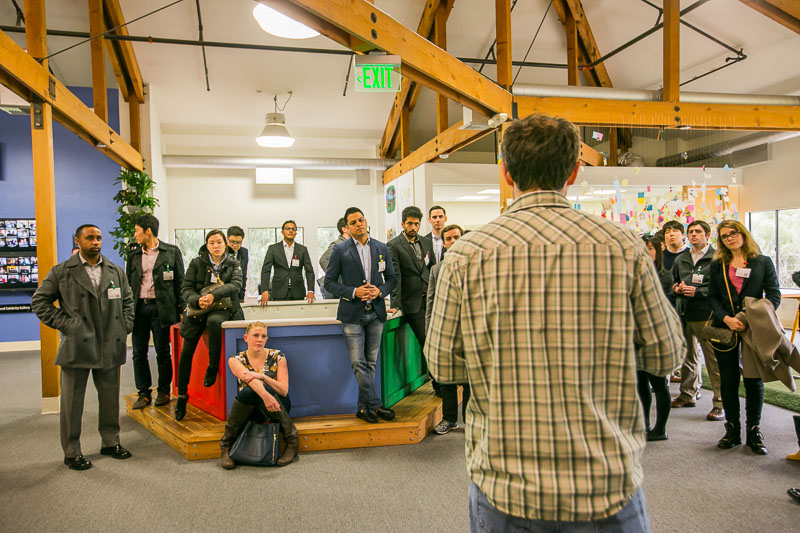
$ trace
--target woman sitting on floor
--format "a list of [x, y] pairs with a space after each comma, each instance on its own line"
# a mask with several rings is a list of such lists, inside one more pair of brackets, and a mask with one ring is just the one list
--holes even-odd
[[[206, 236], [205, 243], [200, 249], [197, 257], [192, 260], [186, 272], [181, 289], [181, 294], [188, 307], [198, 310], [215, 309], [197, 316], [189, 316], [189, 308], [185, 314], [180, 325], [180, 333], [184, 340], [180, 356], [177, 382], [178, 396], [175, 411], [175, 420], [181, 420], [185, 417], [188, 398], [188, 387], [191, 375], [192, 362], [196, 348], [205, 329], [208, 328], [208, 350], [209, 360], [204, 380], [204, 387], [210, 387], [215, 383], [219, 368], [221, 353], [222, 323], [229, 320], [244, 319], [238, 297], [242, 282], [242, 271], [238, 261], [231, 255], [226, 253], [227, 247], [225, 236], [220, 230], [212, 230]], [[210, 286], [214, 287], [207, 295], [201, 295], [203, 289]], [[216, 309], [212, 306], [225, 302], [223, 307]]]
[[289, 415], [291, 404], [288, 394], [289, 380], [286, 359], [281, 351], [265, 347], [268, 338], [266, 325], [262, 322], [257, 321], [249, 323], [244, 336], [248, 349], [228, 359], [230, 369], [238, 381], [238, 393], [226, 422], [225, 431], [220, 443], [221, 453], [221, 466], [226, 469], [235, 468], [235, 464], [229, 455], [230, 449], [249, 420], [262, 423], [268, 420], [278, 422], [286, 444], [284, 452], [277, 460], [276, 466], [285, 466], [293, 461], [297, 453], [299, 443], [297, 431]]

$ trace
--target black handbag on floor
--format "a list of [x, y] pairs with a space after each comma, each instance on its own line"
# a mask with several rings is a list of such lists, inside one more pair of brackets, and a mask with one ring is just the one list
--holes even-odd
[[229, 451], [231, 459], [238, 463], [260, 466], [269, 466], [276, 464], [279, 454], [279, 445], [278, 441], [279, 423], [266, 423], [262, 424], [249, 421]]

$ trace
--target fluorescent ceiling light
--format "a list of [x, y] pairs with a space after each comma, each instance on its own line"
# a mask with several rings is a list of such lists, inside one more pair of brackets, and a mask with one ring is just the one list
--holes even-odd
[[493, 189], [489, 188], [491, 189], [486, 189], [478, 192], [478, 194], [483, 194], [496, 195], [500, 194], [500, 190], [498, 189]]
[[253, 10], [253, 15], [261, 28], [266, 32], [279, 37], [290, 39], [304, 39], [319, 36], [318, 32], [261, 3], [257, 3]]
[[288, 168], [256, 167], [256, 184], [260, 185], [269, 184], [293, 184], [293, 168]]
[[260, 134], [256, 139], [256, 142], [263, 147], [279, 148], [292, 146], [295, 140], [289, 132], [285, 124], [285, 116], [281, 113], [267, 113], [265, 117], [265, 126]]
[[482, 200], [490, 198], [489, 196], [483, 195], [466, 195], [458, 198], [458, 201], [469, 201]]

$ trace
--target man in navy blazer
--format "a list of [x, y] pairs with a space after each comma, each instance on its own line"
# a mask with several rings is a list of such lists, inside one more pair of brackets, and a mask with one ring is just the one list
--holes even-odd
[[385, 244], [369, 237], [367, 221], [359, 207], [351, 207], [346, 210], [344, 218], [351, 238], [334, 246], [326, 269], [324, 285], [325, 290], [340, 299], [336, 318], [341, 321], [352, 366], [359, 390], [356, 417], [371, 423], [377, 423], [379, 417], [388, 421], [395, 417], [394, 411], [384, 408], [374, 389], [374, 375], [386, 314], [385, 298], [390, 295], [397, 282], [389, 250]]

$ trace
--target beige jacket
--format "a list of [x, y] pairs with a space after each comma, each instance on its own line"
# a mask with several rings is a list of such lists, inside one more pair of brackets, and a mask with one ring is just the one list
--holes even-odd
[[743, 376], [748, 377], [759, 377], [765, 382], [775, 381], [779, 380], [795, 393], [796, 387], [790, 368], [800, 372], [800, 354], [796, 346], [792, 345], [784, 333], [783, 328], [776, 315], [773, 303], [765, 298], [758, 299], [751, 297], [745, 297], [745, 309], [735, 316], [747, 326], [746, 330], [739, 333], [742, 339], [742, 356]]

